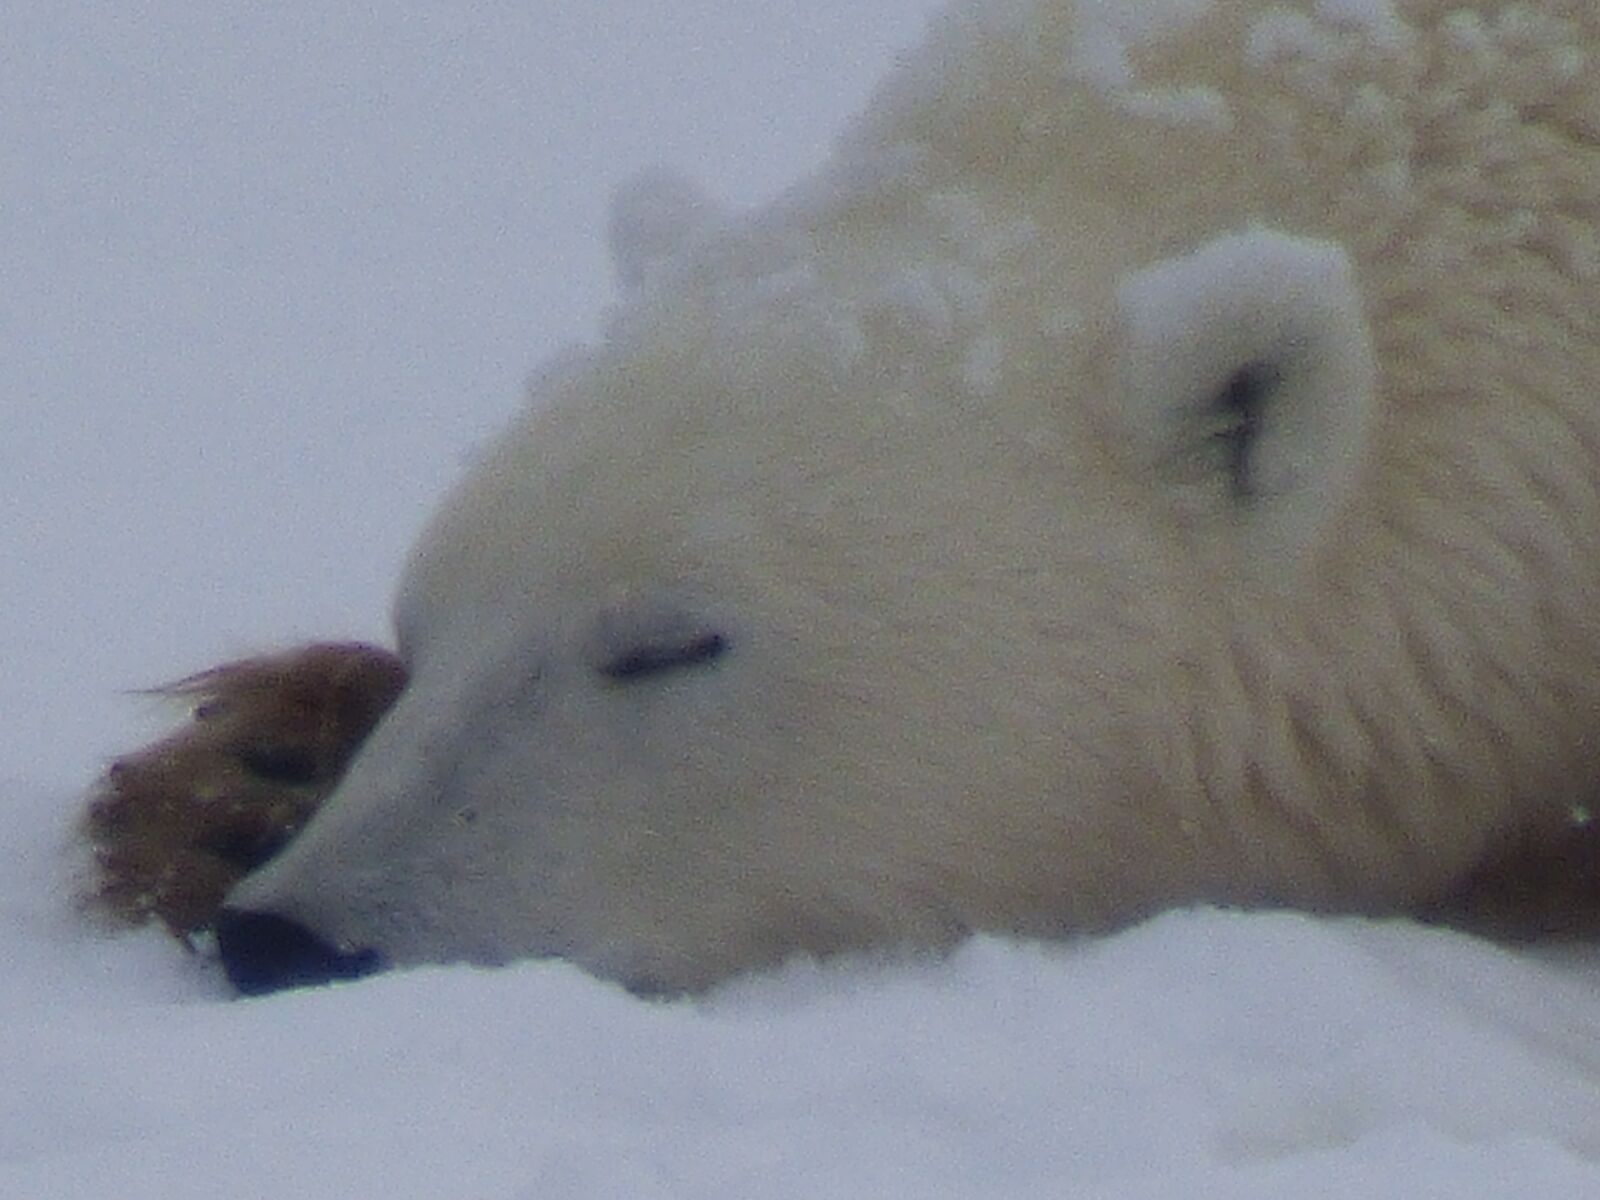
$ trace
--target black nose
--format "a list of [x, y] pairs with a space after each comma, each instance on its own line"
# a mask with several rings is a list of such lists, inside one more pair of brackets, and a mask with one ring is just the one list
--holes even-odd
[[371, 974], [381, 969], [380, 957], [373, 951], [341, 952], [295, 922], [277, 915], [224, 908], [218, 915], [215, 930], [221, 957], [229, 980], [243, 995], [257, 995], [289, 988], [317, 985]]

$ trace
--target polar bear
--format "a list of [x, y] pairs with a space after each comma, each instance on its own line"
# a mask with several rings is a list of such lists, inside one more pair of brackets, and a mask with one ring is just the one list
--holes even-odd
[[395, 602], [399, 651], [410, 682], [329, 801], [285, 852], [234, 888], [217, 926], [224, 963], [246, 991], [361, 973], [379, 964], [560, 956], [642, 992], [693, 990], [794, 954], [945, 946], [975, 929], [1044, 937], [1107, 929], [1191, 901], [1379, 914], [1426, 910], [1512, 840], [1560, 835], [1589, 798], [1600, 704], [1600, 10], [1589, 0], [963, 0], [885, 83], [821, 172], [756, 214], [724, 214], [681, 182], [655, 178], [623, 193], [612, 224], [625, 296], [600, 343], [549, 367], [520, 416], [468, 472], [417, 543]]

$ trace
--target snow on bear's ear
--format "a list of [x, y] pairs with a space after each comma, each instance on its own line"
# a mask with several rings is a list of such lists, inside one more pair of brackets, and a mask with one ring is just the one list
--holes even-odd
[[1125, 280], [1118, 290], [1122, 329], [1124, 400], [1144, 458], [1187, 518], [1237, 538], [1248, 555], [1279, 564], [1310, 546], [1359, 473], [1368, 440], [1376, 370], [1370, 335], [1349, 261], [1341, 248], [1332, 243], [1254, 229], [1216, 239], [1192, 252], [1148, 266]]
[[608, 224], [609, 251], [619, 280], [630, 291], [644, 286], [653, 272], [668, 263], [697, 235], [722, 218], [722, 211], [693, 180], [670, 168], [656, 167], [641, 172], [619, 185], [611, 196]]

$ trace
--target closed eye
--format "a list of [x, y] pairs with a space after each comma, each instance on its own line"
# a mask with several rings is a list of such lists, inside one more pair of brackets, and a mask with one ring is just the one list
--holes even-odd
[[712, 662], [724, 655], [729, 647], [726, 637], [717, 631], [686, 638], [646, 641], [631, 646], [599, 668], [601, 675], [620, 682], [630, 682], [678, 669], [698, 666]]

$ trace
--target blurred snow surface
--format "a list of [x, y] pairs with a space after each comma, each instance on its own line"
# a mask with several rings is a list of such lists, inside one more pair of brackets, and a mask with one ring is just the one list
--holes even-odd
[[1208, 911], [1175, 912], [1114, 937], [1048, 946], [979, 939], [945, 960], [797, 963], [688, 1002], [643, 1002], [561, 963], [430, 969], [245, 1002], [230, 1000], [213, 964], [152, 932], [111, 938], [85, 927], [68, 905], [71, 817], [100, 761], [150, 732], [153, 714], [118, 693], [244, 651], [305, 636], [384, 636], [387, 593], [406, 543], [467, 452], [514, 409], [522, 377], [566, 342], [591, 335], [610, 292], [602, 245], [608, 191], [646, 165], [667, 162], [734, 208], [766, 198], [809, 168], [935, 0], [773, 2], [591, 3], [84, 7], [20, 0], [1, 43], [0, 243], [0, 548], [8, 585], [0, 590], [0, 796], [0, 1198], [507, 1200], [808, 1197], [1433, 1198], [1600, 1196], [1600, 964], [1592, 953], [1516, 953], [1412, 925]]
[[213, 964], [152, 933], [110, 940], [88, 932], [61, 908], [63, 799], [13, 789], [0, 862], [0, 1015], [0, 1196], [45, 1200], [202, 1198], [448, 1200], [859, 1198], [1185, 1197], [1457, 1200], [1600, 1196], [1600, 973], [1591, 962], [1545, 963], [1457, 935], [1396, 923], [1321, 920], [1294, 914], [1173, 913], [1114, 937], [1051, 946], [977, 939], [944, 961], [803, 963], [737, 981], [701, 999], [649, 1003], [555, 961], [488, 970], [437, 967], [250, 1001], [231, 1001]]

